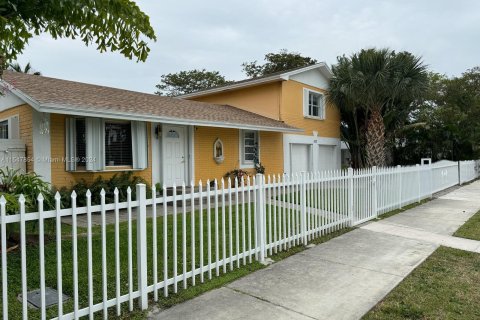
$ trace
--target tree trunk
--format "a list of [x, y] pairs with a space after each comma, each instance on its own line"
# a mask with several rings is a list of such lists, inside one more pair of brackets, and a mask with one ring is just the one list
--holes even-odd
[[4, 55], [0, 53], [0, 79], [2, 79], [4, 68], [5, 70], [5, 57]]
[[366, 137], [366, 158], [368, 166], [385, 166], [385, 128], [382, 115], [379, 110], [375, 110], [371, 112], [371, 113], [369, 118], [367, 122]]

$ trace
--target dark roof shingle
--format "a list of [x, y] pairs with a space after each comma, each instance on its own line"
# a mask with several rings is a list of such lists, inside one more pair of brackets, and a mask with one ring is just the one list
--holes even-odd
[[177, 120], [182, 124], [186, 121], [206, 125], [210, 123], [215, 126], [236, 127], [258, 127], [266, 130], [291, 131], [298, 131], [299, 129], [289, 126], [280, 121], [272, 119], [228, 105], [220, 105], [138, 92], [102, 86], [21, 73], [10, 71], [4, 71], [3, 80], [13, 87], [37, 102], [40, 107], [53, 107], [58, 106], [73, 111], [91, 112], [93, 116], [97, 113], [121, 114], [126, 116], [130, 115], [144, 116], [172, 121]]

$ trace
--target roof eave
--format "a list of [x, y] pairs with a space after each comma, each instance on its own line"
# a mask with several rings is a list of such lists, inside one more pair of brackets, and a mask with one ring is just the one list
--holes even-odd
[[177, 98], [187, 99], [199, 97], [222, 92], [228, 91], [260, 85], [278, 81], [284, 81], [288, 80], [291, 76], [315, 69], [319, 69], [319, 70], [326, 78], [330, 79], [333, 77], [333, 73], [325, 62], [322, 62], [314, 65], [308, 66], [304, 68], [283, 73], [268, 77], [257, 79], [254, 78], [248, 81], [209, 89], [177, 96]]

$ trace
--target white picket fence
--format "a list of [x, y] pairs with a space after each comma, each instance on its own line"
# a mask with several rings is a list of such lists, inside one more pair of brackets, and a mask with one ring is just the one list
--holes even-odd
[[[179, 285], [186, 288], [241, 267], [256, 260], [262, 262], [269, 256], [337, 230], [365, 222], [387, 212], [432, 196], [437, 191], [478, 178], [478, 172], [475, 160], [450, 164], [335, 171], [269, 176], [258, 175], [244, 180], [224, 181], [187, 186], [163, 188], [163, 196], [146, 198], [146, 185], [136, 185], [136, 199], [132, 201], [131, 190], [127, 189], [127, 202], [119, 202], [119, 190], [115, 190], [113, 203], [105, 203], [105, 192], [101, 192], [101, 204], [92, 206], [90, 191], [86, 195], [87, 207], [77, 207], [77, 195], [73, 191], [70, 208], [61, 208], [59, 194], [55, 196], [56, 210], [43, 211], [43, 196], [38, 196], [38, 212], [26, 213], [23, 195], [19, 200], [19, 214], [7, 215], [5, 197], [0, 198], [2, 301], [3, 318], [41, 318], [75, 319], [86, 316], [92, 319], [96, 313], [103, 313], [104, 318], [133, 310], [136, 300], [140, 309], [147, 309], [149, 298], [157, 301], [160, 295], [166, 296], [177, 293]], [[7, 248], [7, 227], [18, 226], [20, 241], [19, 259], [10, 258]], [[47, 285], [57, 289], [59, 302], [65, 293], [71, 296], [70, 300], [52, 308], [46, 308], [45, 293]], [[27, 246], [26, 224], [38, 221], [38, 246]], [[27, 291], [40, 287], [41, 303], [39, 311], [30, 309], [27, 302]], [[45, 221], [54, 221], [55, 238], [51, 244], [45, 243]], [[71, 233], [67, 239], [62, 233], [64, 216], [72, 218]], [[87, 218], [86, 234], [79, 234], [78, 219], [85, 214]], [[92, 220], [100, 214], [100, 234], [96, 235]], [[107, 228], [107, 215], [114, 215], [114, 225]], [[32, 270], [30, 266], [33, 259], [38, 259], [38, 270]], [[21, 283], [21, 288], [9, 288], [9, 281]], [[7, 268], [11, 263], [20, 269], [12, 273]], [[127, 216], [126, 226], [120, 222], [120, 214]], [[14, 273], [18, 278], [10, 280]], [[55, 271], [52, 279], [52, 265]]]

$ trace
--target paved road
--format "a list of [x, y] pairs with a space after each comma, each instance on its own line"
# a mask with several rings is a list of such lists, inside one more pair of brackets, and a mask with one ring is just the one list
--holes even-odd
[[367, 223], [355, 230], [323, 244], [316, 246], [247, 276], [222, 288], [211, 291], [196, 298], [163, 311], [150, 314], [151, 319], [330, 319], [358, 319], [367, 312], [440, 245], [480, 252], [480, 242], [455, 238], [450, 236], [480, 208], [480, 182], [475, 182], [469, 185], [459, 188], [432, 201], [381, 221]]

